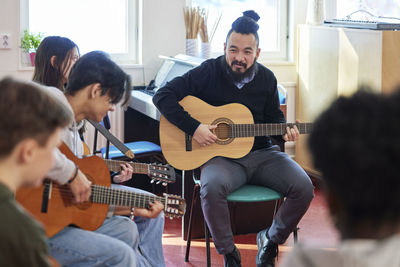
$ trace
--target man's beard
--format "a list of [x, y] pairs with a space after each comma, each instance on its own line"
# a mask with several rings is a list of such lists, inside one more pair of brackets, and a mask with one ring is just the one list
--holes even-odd
[[241, 82], [243, 79], [251, 77], [256, 71], [257, 69], [256, 58], [254, 58], [254, 61], [251, 67], [244, 72], [235, 71], [231, 68], [233, 68], [233, 65], [238, 64], [245, 68], [248, 66], [244, 63], [240, 63], [240, 62], [236, 60], [232, 61], [230, 67], [224, 58], [225, 65], [229, 75], [233, 80], [235, 82]]

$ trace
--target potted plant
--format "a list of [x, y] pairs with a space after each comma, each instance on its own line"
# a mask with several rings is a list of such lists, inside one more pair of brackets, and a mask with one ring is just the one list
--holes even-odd
[[34, 59], [36, 51], [41, 42], [43, 38], [43, 37], [42, 33], [38, 33], [38, 34], [30, 32], [29, 30], [25, 30], [23, 35], [21, 38], [21, 48], [22, 48], [24, 52], [28, 53], [30, 56], [32, 66], [34, 66]]

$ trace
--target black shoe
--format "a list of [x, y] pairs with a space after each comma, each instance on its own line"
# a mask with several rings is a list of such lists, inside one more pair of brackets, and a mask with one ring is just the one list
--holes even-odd
[[224, 255], [224, 267], [241, 267], [241, 258], [239, 250], [235, 246], [233, 251], [231, 253], [225, 254]]
[[278, 244], [274, 243], [273, 241], [269, 240], [268, 233], [268, 229], [267, 229], [260, 231], [257, 235], [257, 240], [258, 252], [256, 258], [256, 263], [257, 267], [274, 267], [275, 265], [275, 260], [278, 254]]

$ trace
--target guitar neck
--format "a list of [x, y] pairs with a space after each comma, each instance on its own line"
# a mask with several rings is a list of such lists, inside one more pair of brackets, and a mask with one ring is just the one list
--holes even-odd
[[110, 170], [116, 172], [120, 171], [121, 169], [120, 163], [121, 164], [125, 164], [127, 163], [132, 166], [133, 170], [133, 173], [140, 174], [149, 174], [149, 164], [143, 163], [132, 162], [113, 160], [106, 159], [103, 161], [105, 161], [109, 169]]
[[150, 195], [131, 192], [122, 190], [114, 189], [109, 187], [97, 185], [92, 185], [92, 189], [91, 202], [111, 205], [131, 207], [140, 208], [149, 208], [149, 202], [160, 201], [165, 207], [166, 199], [164, 198]]
[[295, 124], [301, 134], [306, 134], [311, 132], [314, 123], [269, 123], [267, 124], [236, 124], [232, 125], [231, 130], [231, 137], [244, 137], [263, 136], [267, 136], [282, 135], [286, 133], [286, 128], [288, 127], [292, 128]]

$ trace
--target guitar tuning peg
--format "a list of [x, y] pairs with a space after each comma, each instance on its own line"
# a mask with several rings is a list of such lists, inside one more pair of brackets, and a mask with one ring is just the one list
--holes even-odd
[[161, 181], [157, 181], [156, 184], [160, 184]]
[[154, 183], [156, 181], [153, 179], [151, 179], [150, 183]]
[[167, 186], [167, 183], [165, 182], [162, 183], [163, 186]]

